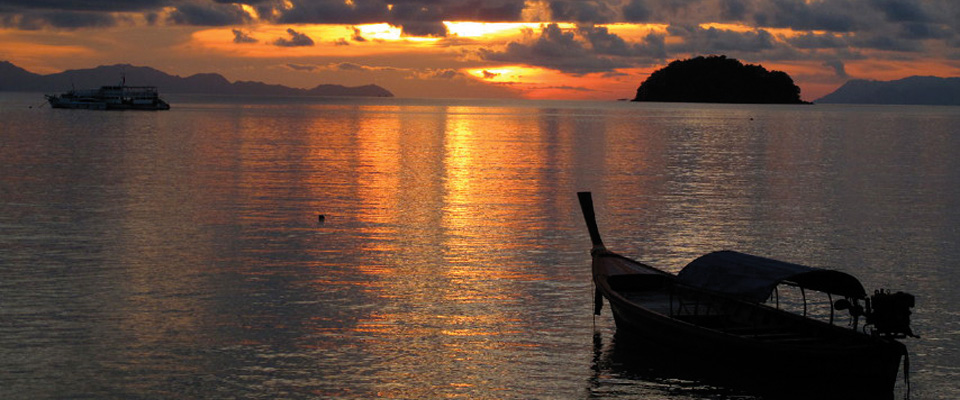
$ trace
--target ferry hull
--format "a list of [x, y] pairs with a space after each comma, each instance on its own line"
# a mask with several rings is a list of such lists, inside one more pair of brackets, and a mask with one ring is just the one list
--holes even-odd
[[168, 103], [161, 101], [156, 104], [113, 104], [102, 102], [88, 102], [66, 101], [58, 99], [48, 99], [49, 103], [52, 108], [69, 109], [105, 110], [143, 110], [148, 111], [169, 110], [170, 106]]
[[171, 109], [169, 103], [160, 98], [156, 88], [151, 86], [105, 86], [95, 90], [74, 90], [57, 95], [45, 95], [52, 108], [99, 110], [146, 110], [150, 111]]

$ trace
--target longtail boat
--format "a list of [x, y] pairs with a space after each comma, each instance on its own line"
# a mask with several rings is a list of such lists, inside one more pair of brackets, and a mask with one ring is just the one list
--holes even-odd
[[[720, 375], [737, 378], [738, 383], [751, 382], [761, 387], [808, 398], [867, 399], [893, 399], [902, 361], [906, 391], [909, 395], [909, 365], [907, 347], [896, 339], [915, 337], [910, 327], [910, 309], [914, 307], [914, 295], [879, 290], [869, 297], [858, 279], [841, 271], [810, 267], [732, 251], [717, 251], [698, 257], [675, 275], [605, 249], [597, 226], [591, 193], [581, 191], [578, 196], [592, 243], [592, 269], [595, 288], [595, 314], [600, 314], [605, 298], [609, 304], [615, 321], [617, 339], [635, 341], [657, 348], [660, 354], [669, 354], [672, 362], [680, 360], [699, 370], [713, 371]], [[780, 308], [772, 299], [779, 285], [798, 287], [801, 292], [814, 291], [826, 294], [829, 299], [829, 321], [806, 316], [806, 296], [803, 314]], [[841, 311], [849, 322], [838, 323]]]

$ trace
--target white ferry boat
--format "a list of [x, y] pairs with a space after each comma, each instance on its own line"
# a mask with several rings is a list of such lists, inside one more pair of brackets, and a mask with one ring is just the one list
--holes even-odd
[[122, 84], [118, 86], [104, 86], [98, 89], [82, 90], [73, 90], [57, 95], [45, 95], [52, 108], [84, 109], [101, 110], [170, 110], [170, 104], [160, 98], [156, 87], [150, 86], [127, 86]]

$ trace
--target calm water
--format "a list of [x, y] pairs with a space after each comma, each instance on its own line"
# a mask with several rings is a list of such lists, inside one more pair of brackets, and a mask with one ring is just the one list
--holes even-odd
[[0, 92], [0, 398], [181, 398], [750, 399], [751, 395], [671, 376], [621, 360], [609, 311], [594, 320], [587, 237], [574, 192], [593, 190], [604, 240], [611, 249], [675, 271], [701, 253], [731, 248], [809, 265], [835, 267], [858, 275], [868, 289], [885, 287], [917, 294], [914, 328], [924, 338], [910, 341], [913, 399], [957, 399], [960, 376], [960, 108], [676, 105], [615, 103], [369, 100], [270, 101], [257, 104], [200, 97], [175, 98], [170, 112], [94, 112], [32, 108], [43, 98]]

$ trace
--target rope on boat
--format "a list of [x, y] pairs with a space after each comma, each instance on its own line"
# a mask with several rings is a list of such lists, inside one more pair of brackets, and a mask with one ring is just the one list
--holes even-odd
[[903, 357], [904, 356], [903, 364], [904, 370], [904, 381], [905, 387], [904, 400], [910, 400], [910, 391], [909, 368], [909, 353], [904, 345]]
[[595, 288], [594, 305], [594, 316], [601, 315], [601, 311], [603, 306], [603, 297], [602, 293], [599, 288]]

